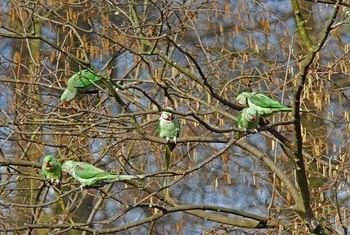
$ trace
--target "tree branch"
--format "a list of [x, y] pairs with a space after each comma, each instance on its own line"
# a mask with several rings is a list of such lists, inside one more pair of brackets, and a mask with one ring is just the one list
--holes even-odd
[[299, 0], [292, 0], [293, 8], [296, 20], [300, 34], [308, 50], [307, 54], [300, 64], [299, 71], [296, 78], [296, 84], [293, 96], [292, 115], [294, 118], [294, 136], [296, 143], [293, 147], [294, 160], [296, 171], [296, 178], [297, 184], [300, 190], [300, 199], [297, 199], [295, 209], [304, 220], [307, 225], [309, 226], [312, 231], [316, 231], [319, 227], [319, 222], [314, 217], [312, 209], [310, 205], [310, 197], [306, 173], [303, 156], [303, 150], [300, 109], [301, 103], [301, 96], [308, 73], [310, 67], [316, 55], [322, 48], [329, 34], [332, 25], [337, 15], [341, 0], [337, 0], [335, 3], [333, 12], [329, 18], [316, 45], [313, 44], [305, 27], [305, 22], [302, 16], [298, 1]]

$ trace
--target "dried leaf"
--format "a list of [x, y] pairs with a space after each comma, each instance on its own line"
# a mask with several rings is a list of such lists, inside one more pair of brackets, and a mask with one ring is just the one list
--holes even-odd
[[230, 15], [231, 14], [230, 5], [229, 1], [226, 1], [224, 8], [224, 11], [226, 15]]
[[224, 35], [224, 28], [222, 23], [220, 21], [219, 26], [219, 30], [221, 35]]
[[219, 181], [218, 177], [216, 177], [213, 183], [213, 190], [216, 191], [219, 183]]
[[21, 57], [19, 52], [15, 52], [13, 56], [13, 60], [15, 64], [20, 64], [21, 62]]
[[178, 233], [182, 233], [181, 232], [183, 228], [183, 223], [184, 225], [183, 219], [181, 219], [177, 222], [176, 226], [176, 230]]
[[228, 173], [224, 173], [223, 176], [225, 184], [231, 184], [232, 180], [231, 182], [231, 175]]
[[228, 153], [224, 153], [221, 155], [221, 159], [224, 164], [227, 164], [229, 160], [229, 154]]
[[260, 22], [260, 23], [262, 27], [264, 32], [269, 35], [270, 33], [270, 24], [268, 20], [264, 19], [263, 18]]

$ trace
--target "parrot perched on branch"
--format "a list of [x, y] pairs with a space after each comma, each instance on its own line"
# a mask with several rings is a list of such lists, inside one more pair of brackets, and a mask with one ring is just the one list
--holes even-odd
[[[257, 131], [256, 128], [257, 128], [259, 124], [260, 118], [259, 114], [257, 110], [253, 108], [247, 107], [240, 111], [240, 112], [237, 118], [237, 124], [239, 128], [242, 128], [246, 130], [249, 129], [253, 129]], [[234, 135], [234, 138], [238, 139], [241, 138], [242, 134], [243, 133], [238, 133]]]
[[99, 168], [98, 168], [91, 164], [86, 162], [78, 162], [70, 160], [62, 163], [62, 172], [70, 175], [77, 181], [81, 184], [81, 190], [85, 187], [99, 187], [112, 182], [123, 180], [142, 179], [146, 176], [140, 175], [120, 175], [113, 173], [107, 172]]
[[178, 119], [170, 112], [168, 112], [174, 110], [168, 106], [162, 113], [159, 119], [158, 126], [159, 138], [164, 138], [168, 141], [172, 138], [174, 142], [172, 143], [167, 143], [165, 146], [165, 151], [166, 169], [169, 170], [170, 164], [170, 160], [171, 154], [176, 145], [176, 138], [179, 137], [180, 131], [180, 123]]
[[45, 178], [49, 179], [50, 182], [58, 186], [62, 178], [61, 165], [55, 157], [51, 155], [48, 155], [44, 157], [44, 158], [42, 166], [42, 173], [45, 177]]
[[80, 93], [90, 93], [95, 92], [93, 89], [95, 84], [102, 85], [107, 88], [112, 95], [120, 105], [124, 105], [124, 103], [119, 96], [117, 92], [119, 90], [125, 90], [125, 88], [111, 80], [107, 79], [103, 79], [103, 78], [88, 70], [81, 70], [70, 77], [67, 82], [67, 87], [62, 94], [60, 99], [62, 104], [67, 107], [69, 101], [73, 99]]
[[291, 111], [291, 108], [287, 106], [281, 104], [277, 101], [263, 94], [256, 92], [243, 92], [237, 96], [236, 99], [236, 103], [240, 105], [245, 107], [248, 106], [257, 110], [258, 110], [260, 116], [267, 116], [277, 112]]
[[62, 94], [60, 99], [63, 105], [66, 106], [68, 105], [68, 102], [75, 98], [79, 93], [85, 92], [93, 88], [95, 82], [95, 84], [101, 81], [102, 77], [96, 75], [88, 70], [81, 70], [70, 77], [67, 82], [67, 86], [65, 90]]
[[[172, 138], [174, 142], [165, 144], [165, 154], [166, 170], [168, 171], [170, 167], [170, 161], [172, 153], [176, 145], [176, 138], [179, 137], [180, 131], [180, 121], [170, 112], [168, 112], [174, 110], [168, 106], [161, 114], [158, 124], [158, 129], [159, 137], [162, 138], [166, 138], [167, 142]], [[168, 187], [165, 192], [165, 199], [168, 200], [170, 196], [169, 197], [169, 192]], [[167, 176], [166, 179], [164, 183], [167, 185], [169, 184], [169, 179]]]

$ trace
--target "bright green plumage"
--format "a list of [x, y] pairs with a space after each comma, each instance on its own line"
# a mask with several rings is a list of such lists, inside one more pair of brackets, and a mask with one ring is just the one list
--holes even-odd
[[255, 129], [258, 127], [260, 118], [259, 115], [258, 111], [256, 109], [248, 107], [249, 108], [245, 108], [241, 111], [240, 112], [237, 118], [237, 121], [238, 127], [246, 129]]
[[48, 155], [44, 157], [44, 158], [42, 166], [42, 172], [45, 177], [45, 178], [49, 179], [51, 183], [53, 183], [57, 185], [59, 184], [62, 177], [61, 166], [61, 165], [56, 158], [51, 155]]
[[[166, 138], [168, 142], [171, 137], [174, 141], [174, 143], [167, 143], [165, 146], [165, 152], [166, 170], [168, 171], [170, 167], [170, 161], [172, 152], [176, 145], [176, 138], [179, 137], [180, 131], [180, 122], [172, 113], [167, 111], [163, 111], [159, 119], [158, 125], [158, 129], [159, 137], [162, 138]], [[165, 200], [169, 199], [169, 193], [168, 188], [165, 192]], [[168, 176], [166, 179], [166, 186], [167, 184], [168, 186], [169, 182]], [[169, 107], [168, 107], [164, 110], [167, 110], [172, 111], [173, 109]]]
[[237, 103], [242, 106], [248, 106], [257, 110], [258, 110], [260, 116], [265, 116], [270, 115], [276, 112], [291, 111], [291, 108], [281, 104], [277, 101], [263, 94], [255, 92], [243, 92], [236, 97], [236, 103]]
[[87, 70], [81, 70], [70, 77], [67, 82], [67, 87], [66, 89], [61, 96], [61, 102], [65, 105], [70, 101], [76, 97], [79, 93], [86, 91], [92, 88], [94, 83], [98, 83], [102, 78]]
[[77, 181], [81, 184], [81, 187], [96, 187], [101, 186], [107, 183], [122, 180], [141, 179], [145, 177], [141, 175], [133, 176], [135, 175], [120, 175], [108, 172], [96, 167], [89, 163], [85, 162], [78, 162], [70, 160], [62, 163], [62, 171], [70, 175]]
[[[158, 126], [159, 137], [161, 138], [165, 138], [169, 141], [171, 137], [174, 141], [174, 143], [167, 143], [165, 146], [166, 158], [165, 156], [166, 162], [166, 169], [169, 170], [170, 164], [170, 159], [171, 153], [175, 147], [176, 145], [176, 138], [179, 136], [180, 132], [180, 123], [178, 119], [171, 113], [167, 111], [163, 111], [159, 119]], [[165, 109], [170, 111], [172, 110], [169, 106]]]
[[[237, 124], [239, 128], [248, 129], [254, 129], [254, 130], [258, 127], [260, 119], [259, 113], [256, 109], [248, 107], [240, 111], [240, 112], [237, 118]], [[239, 139], [242, 135], [242, 133], [238, 133], [234, 135], [234, 138]]]

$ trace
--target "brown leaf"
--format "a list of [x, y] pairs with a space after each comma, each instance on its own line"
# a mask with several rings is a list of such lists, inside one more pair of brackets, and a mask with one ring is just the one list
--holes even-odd
[[265, 33], [269, 35], [270, 33], [270, 24], [268, 20], [264, 19], [263, 18], [260, 22], [261, 25]]

